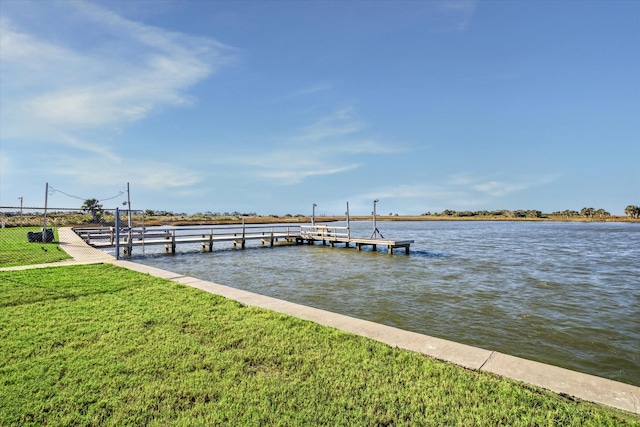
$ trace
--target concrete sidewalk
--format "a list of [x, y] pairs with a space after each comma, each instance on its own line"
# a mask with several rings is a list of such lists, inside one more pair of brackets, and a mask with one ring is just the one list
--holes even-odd
[[[486, 371], [581, 399], [610, 406], [640, 415], [640, 387], [492, 351], [437, 338], [371, 322], [237, 289], [160, 269], [131, 262], [119, 260], [89, 246], [69, 228], [60, 228], [58, 232], [61, 247], [75, 258], [75, 260], [36, 266], [45, 267], [61, 265], [96, 263], [109, 263], [135, 271], [174, 281], [235, 300], [247, 305], [265, 308], [373, 339], [392, 346], [416, 352], [465, 367], [470, 369]], [[18, 269], [14, 267], [2, 270]]]

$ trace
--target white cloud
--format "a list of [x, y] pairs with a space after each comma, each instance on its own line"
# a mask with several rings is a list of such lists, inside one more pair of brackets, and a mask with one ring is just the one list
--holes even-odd
[[82, 183], [83, 186], [94, 188], [113, 187], [115, 183], [133, 182], [140, 190], [160, 190], [188, 188], [202, 181], [203, 178], [200, 173], [186, 167], [181, 167], [168, 162], [147, 161], [141, 164], [131, 159], [124, 159], [113, 161], [100, 157], [62, 159], [56, 160], [57, 167], [51, 172], [58, 176], [69, 178]]
[[277, 170], [264, 172], [263, 176], [270, 178], [274, 178], [282, 181], [285, 183], [294, 184], [299, 182], [308, 177], [315, 176], [328, 175], [340, 173], [358, 168], [360, 164], [354, 164], [336, 168], [328, 169], [319, 168], [314, 170]]
[[512, 181], [507, 182], [503, 181], [493, 180], [470, 185], [470, 188], [474, 190], [488, 195], [494, 197], [501, 197], [511, 193], [525, 190], [532, 187], [552, 182], [555, 178], [549, 175], [530, 178], [526, 177], [517, 177]]
[[318, 142], [326, 142], [333, 139], [352, 135], [363, 130], [366, 126], [363, 121], [354, 118], [354, 109], [351, 107], [338, 109], [331, 115], [320, 118], [297, 134], [292, 136], [290, 139], [291, 142], [299, 143]]
[[385, 209], [396, 211], [393, 206], [400, 205], [414, 213], [428, 211], [437, 212], [445, 209], [464, 210], [476, 210], [481, 209], [488, 204], [494, 204], [504, 196], [513, 193], [526, 190], [532, 187], [551, 183], [558, 177], [554, 175], [542, 175], [538, 177], [532, 177], [514, 176], [512, 182], [507, 182], [503, 180], [488, 180], [474, 176], [472, 173], [464, 172], [451, 175], [448, 179], [430, 184], [406, 184], [382, 187], [360, 194], [352, 195], [349, 200], [356, 209], [367, 209], [373, 199], [378, 199], [384, 203]]
[[499, 197], [513, 192], [525, 189], [531, 186], [531, 184], [526, 182], [518, 183], [511, 183], [496, 181], [489, 181], [489, 182], [478, 184], [470, 187], [478, 191], [483, 192], [495, 197]]
[[[140, 120], [162, 108], [190, 105], [193, 101], [187, 90], [210, 75], [218, 68], [233, 63], [233, 50], [212, 39], [171, 32], [125, 19], [107, 10], [87, 2], [59, 2], [46, 5], [61, 8], [57, 13], [68, 13], [80, 19], [64, 21], [77, 26], [76, 38], [88, 25], [97, 36], [83, 44], [74, 39], [65, 39], [64, 34], [73, 33], [73, 28], [61, 30], [57, 37], [48, 39], [38, 35], [36, 28], [20, 28], [7, 16], [3, 16], [0, 28], [0, 53], [2, 61], [2, 131], [4, 140], [15, 138], [33, 138], [65, 144], [82, 139], [78, 134], [87, 130], [101, 130]], [[88, 151], [99, 152], [87, 145]], [[72, 144], [76, 148], [83, 148], [81, 144]]]
[[120, 156], [116, 155], [111, 148], [103, 144], [92, 143], [84, 141], [68, 135], [62, 135], [59, 136], [59, 141], [70, 147], [100, 155], [103, 158], [110, 161], [118, 161], [121, 159]]
[[477, 0], [445, 0], [432, 3], [437, 7], [436, 17], [438, 18], [441, 30], [450, 31], [464, 31], [467, 29], [473, 18], [478, 4]]
[[363, 120], [356, 117], [355, 109], [351, 107], [339, 109], [330, 114], [319, 118], [310, 125], [274, 144], [274, 149], [253, 150], [250, 155], [224, 155], [225, 162], [255, 168], [258, 175], [267, 178], [276, 180], [284, 184], [296, 184], [309, 177], [336, 174], [357, 169], [363, 164], [359, 156], [365, 154], [387, 154], [405, 151], [404, 147], [397, 143], [384, 143], [366, 134], [367, 126]]
[[300, 97], [312, 95], [317, 93], [326, 91], [331, 89], [333, 87], [327, 83], [319, 83], [300, 90], [294, 93], [292, 97]]
[[507, 180], [503, 179], [499, 180], [478, 176], [468, 172], [464, 172], [451, 175], [445, 184], [453, 187], [464, 188], [466, 191], [480, 193], [493, 197], [501, 197], [508, 194], [528, 189], [535, 186], [547, 184], [557, 179], [557, 175], [548, 175], [550, 174], [535, 176], [514, 176]]

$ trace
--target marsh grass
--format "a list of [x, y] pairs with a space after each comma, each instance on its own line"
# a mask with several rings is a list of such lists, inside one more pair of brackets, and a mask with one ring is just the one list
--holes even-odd
[[5, 267], [34, 264], [49, 263], [71, 258], [58, 244], [58, 236], [57, 229], [54, 229], [54, 242], [50, 243], [32, 243], [28, 242], [27, 237], [28, 232], [37, 232], [42, 231], [42, 228], [36, 227], [14, 227], [0, 229], [0, 267]]
[[475, 372], [307, 321], [265, 310], [251, 307], [172, 282], [108, 265], [92, 265], [0, 272], [0, 425], [391, 425], [552, 425], [573, 426], [640, 425], [639, 417], [594, 404], [567, 399], [549, 392], [486, 373]]

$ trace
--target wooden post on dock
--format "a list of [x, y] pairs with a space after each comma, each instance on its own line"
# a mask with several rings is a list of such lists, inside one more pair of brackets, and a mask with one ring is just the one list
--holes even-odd
[[169, 249], [173, 255], [176, 251], [176, 244], [175, 237], [176, 239], [176, 234], [175, 230], [171, 230], [171, 243], [169, 244], [165, 244], [165, 252], [168, 253], [169, 253]]
[[209, 240], [207, 241], [204, 240], [206, 237], [206, 235], [202, 235], [203, 240], [202, 242], [202, 252], [205, 252], [206, 250], [207, 245], [208, 247], [208, 251], [211, 252], [212, 252], [213, 244], [213, 236], [212, 231], [209, 235]]
[[346, 248], [349, 248], [350, 244], [349, 243], [351, 239], [350, 228], [350, 218], [349, 207], [349, 203], [347, 200], [346, 205], [346, 221], [347, 233], [347, 237]]
[[241, 249], [245, 250], [245, 217], [242, 217], [242, 234]]

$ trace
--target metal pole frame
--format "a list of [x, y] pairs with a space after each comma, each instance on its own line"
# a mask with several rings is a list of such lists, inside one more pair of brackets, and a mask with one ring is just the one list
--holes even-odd
[[376, 236], [377, 231], [376, 216], [376, 205], [379, 200], [377, 199], [376, 198], [373, 202], [373, 213], [372, 211], [373, 219], [373, 231], [371, 237], [371, 238], [375, 238]]
[[371, 238], [377, 238], [376, 236], [379, 234], [381, 238], [385, 238], [384, 237], [379, 231], [377, 228], [376, 217], [376, 205], [379, 200], [375, 198], [374, 202], [373, 215], [373, 232], [371, 236]]
[[130, 193], [130, 189], [128, 181], [127, 184], [127, 195], [128, 201], [127, 199], [128, 205], [128, 227], [131, 228], [132, 226], [132, 214], [131, 210]]
[[115, 217], [116, 246], [115, 244], [116, 252], [116, 259], [119, 260], [121, 259], [120, 254], [120, 225], [119, 208], [116, 208]]

